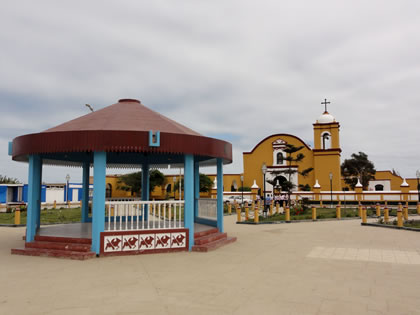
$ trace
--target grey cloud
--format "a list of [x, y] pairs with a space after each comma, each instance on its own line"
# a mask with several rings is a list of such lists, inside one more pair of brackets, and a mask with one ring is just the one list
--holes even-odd
[[[418, 90], [420, 83], [420, 63], [417, 56], [420, 46], [418, 12], [420, 5], [417, 1], [348, 1], [289, 1], [223, 1], [127, 1], [123, 2], [79, 1], [24, 1], [3, 3], [0, 19], [2, 49], [0, 55], [0, 139], [6, 146], [8, 138], [30, 132], [40, 131], [87, 113], [84, 103], [90, 103], [96, 110], [125, 97], [140, 98], [144, 104], [205, 135], [230, 134], [234, 147], [234, 164], [225, 168], [230, 172], [243, 170], [241, 152], [251, 150], [260, 140], [273, 133], [288, 133], [313, 141], [312, 124], [323, 111], [321, 101], [326, 97], [333, 102], [328, 109], [341, 124], [342, 157], [347, 158], [353, 152], [366, 151], [379, 168], [396, 168], [405, 176], [413, 176], [420, 151], [415, 144], [419, 142], [417, 122], [420, 118]], [[20, 176], [22, 165], [11, 161], [2, 145], [0, 150], [2, 169], [8, 176]], [[44, 172], [46, 178], [60, 180], [67, 170], [56, 168]]]

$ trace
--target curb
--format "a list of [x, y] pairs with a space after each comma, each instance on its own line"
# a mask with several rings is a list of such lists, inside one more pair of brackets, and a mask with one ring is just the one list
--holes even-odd
[[369, 226], [385, 228], [393, 229], [404, 230], [418, 232], [420, 232], [420, 228], [402, 227], [395, 226], [393, 225], [389, 225], [374, 223], [361, 223], [362, 226]]

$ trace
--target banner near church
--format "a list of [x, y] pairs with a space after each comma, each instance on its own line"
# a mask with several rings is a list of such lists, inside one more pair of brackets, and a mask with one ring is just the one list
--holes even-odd
[[143, 230], [121, 231], [117, 231], [101, 232], [101, 255], [121, 255], [138, 254], [153, 253], [177, 251], [188, 251], [188, 237], [189, 233], [188, 229], [164, 229], [160, 230]]

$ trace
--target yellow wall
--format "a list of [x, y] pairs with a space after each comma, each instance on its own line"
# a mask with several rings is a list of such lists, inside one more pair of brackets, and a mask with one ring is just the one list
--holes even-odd
[[111, 184], [112, 192], [111, 197], [114, 198], [127, 197], [131, 197], [131, 192], [118, 189], [117, 190], [118, 184], [118, 176], [114, 175], [107, 175], [106, 178], [106, 186], [109, 184]]

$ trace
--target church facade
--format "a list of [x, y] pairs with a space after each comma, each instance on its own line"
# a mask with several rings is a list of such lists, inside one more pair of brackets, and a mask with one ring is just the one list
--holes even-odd
[[[316, 121], [313, 125], [314, 139], [314, 148], [312, 148], [302, 140], [294, 135], [286, 134], [276, 134], [268, 136], [260, 142], [249, 152], [243, 152], [244, 178], [244, 185], [249, 186], [253, 185], [254, 180], [259, 187], [264, 188], [262, 166], [266, 165], [267, 169], [265, 177], [266, 179], [266, 186], [265, 190], [269, 193], [273, 191], [273, 183], [280, 185], [283, 180], [290, 180], [294, 185], [294, 190], [305, 187], [310, 190], [316, 185], [330, 189], [331, 184], [334, 191], [342, 190], [340, 162], [341, 152], [339, 135], [340, 129], [339, 123], [326, 110]], [[285, 152], [287, 143], [296, 147], [302, 147], [302, 149], [292, 154], [293, 159], [299, 154], [303, 154], [304, 158], [299, 162], [288, 162], [286, 159], [287, 153]], [[301, 174], [305, 169], [314, 169], [305, 176]], [[289, 169], [292, 171], [290, 175], [288, 173]]]

